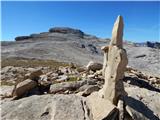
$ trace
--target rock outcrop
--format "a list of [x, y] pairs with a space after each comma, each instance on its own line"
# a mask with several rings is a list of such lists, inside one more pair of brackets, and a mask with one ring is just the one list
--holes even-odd
[[39, 39], [43, 38], [43, 39], [52, 37], [57, 34], [61, 34], [63, 36], [65, 34], [70, 36], [74, 36], [80, 38], [86, 37], [88, 35], [85, 35], [85, 33], [78, 29], [71, 28], [67, 27], [52, 27], [54, 28], [50, 28], [49, 31], [50, 32], [35, 33], [28, 36], [18, 36], [14, 39], [17, 41], [30, 40], [35, 40], [41, 38]]
[[19, 36], [15, 38], [16, 41], [27, 40], [33, 37], [29, 36]]
[[90, 118], [89, 111], [84, 99], [82, 97], [74, 95], [45, 95], [39, 96], [35, 95], [30, 97], [14, 101], [10, 101], [2, 103], [1, 120], [45, 120], [91, 120]]
[[125, 89], [128, 94], [128, 96], [125, 96], [124, 99], [126, 112], [130, 115], [133, 120], [159, 120], [160, 116], [160, 107], [159, 103], [160, 99], [160, 92], [155, 92], [151, 90], [149, 90], [145, 88], [140, 88], [136, 86], [129, 86], [131, 87], [126, 87]]
[[56, 33], [58, 33], [69, 34], [67, 33], [72, 34], [78, 35], [77, 36], [82, 38], [84, 34], [81, 30], [71, 28], [67, 27], [53, 27], [55, 28], [51, 28], [50, 27], [49, 32]]

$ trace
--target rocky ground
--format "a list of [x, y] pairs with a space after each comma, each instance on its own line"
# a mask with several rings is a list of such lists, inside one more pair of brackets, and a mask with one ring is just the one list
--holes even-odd
[[[96, 70], [95, 72], [95, 67], [80, 67], [73, 64], [67, 65], [61, 64], [63, 65], [55, 68], [49, 67], [19, 67], [7, 66], [2, 68], [1, 73], [1, 94], [0, 92], [1, 100], [1, 110], [2, 120], [10, 119], [21, 120], [26, 120], [30, 119], [34, 120], [41, 119], [39, 120], [55, 118], [53, 120], [58, 120], [68, 118], [73, 120], [78, 119], [80, 120], [85, 118], [83, 117], [91, 117], [87, 111], [88, 107], [85, 103], [85, 100], [92, 92], [99, 91], [102, 87], [104, 83], [104, 78], [102, 75], [102, 70]], [[129, 96], [124, 97], [127, 111], [126, 119], [129, 119], [129, 117], [136, 120], [142, 119], [147, 120], [158, 120], [160, 117], [159, 110], [160, 112], [160, 78], [152, 75], [148, 75], [132, 68], [128, 67], [127, 71], [125, 73], [124, 83], [125, 89]], [[86, 111], [82, 110], [86, 108]]]
[[[79, 120], [101, 120], [96, 116], [100, 116], [107, 120], [120, 120], [119, 115], [123, 109], [124, 120], [160, 120], [160, 77], [159, 49], [146, 47], [136, 47], [134, 44], [124, 43], [129, 59], [129, 64], [125, 73], [125, 77], [123, 78], [124, 88], [127, 94], [120, 103], [116, 106], [106, 101], [99, 99], [93, 99], [100, 94], [96, 94], [101, 91], [104, 84], [104, 77], [102, 73], [103, 52], [100, 50], [101, 46], [108, 44], [110, 40], [100, 39], [94, 36], [88, 35], [79, 30], [54, 28], [49, 30], [49, 32], [38, 34], [33, 34], [29, 36], [18, 37], [16, 42], [2, 42], [2, 57], [1, 82], [1, 89], [0, 93], [1, 103], [1, 119], [4, 120]], [[97, 109], [102, 111], [99, 113], [93, 113]], [[96, 62], [88, 62], [92, 60]], [[92, 113], [96, 114], [94, 117]], [[124, 102], [122, 106], [121, 102]], [[92, 108], [93, 104], [95, 108]]]

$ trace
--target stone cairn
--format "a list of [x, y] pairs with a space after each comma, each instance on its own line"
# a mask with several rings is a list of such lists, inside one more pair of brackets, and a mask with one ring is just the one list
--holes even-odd
[[104, 61], [102, 71], [102, 73], [105, 79], [105, 83], [103, 87], [99, 92], [95, 92], [91, 94], [91, 95], [87, 97], [87, 101], [92, 113], [93, 117], [94, 120], [101, 120], [103, 119], [108, 120], [112, 119], [117, 120], [115, 119], [123, 120], [124, 116], [124, 112], [123, 105], [124, 107], [123, 96], [126, 95], [126, 94], [124, 90], [123, 81], [124, 73], [126, 69], [128, 62], [126, 51], [127, 50], [123, 49], [123, 39], [122, 41], [123, 33], [123, 20], [121, 16], [118, 16], [118, 17], [114, 25], [112, 33], [112, 38], [110, 43], [109, 46], [105, 46], [101, 48], [104, 52]]
[[123, 49], [123, 29], [124, 25], [123, 24], [123, 20], [122, 16], [118, 16], [118, 17], [114, 25], [112, 32], [112, 38], [110, 43], [109, 46], [106, 46], [102, 47], [102, 49], [104, 52], [104, 59], [103, 70], [103, 74], [105, 77], [105, 83], [103, 89], [103, 96], [104, 98], [109, 100], [115, 105], [117, 105], [119, 97], [124, 95], [125, 93], [123, 85], [123, 81], [122, 80], [124, 76], [124, 73], [126, 69], [126, 67], [128, 63], [127, 54], [125, 49]]

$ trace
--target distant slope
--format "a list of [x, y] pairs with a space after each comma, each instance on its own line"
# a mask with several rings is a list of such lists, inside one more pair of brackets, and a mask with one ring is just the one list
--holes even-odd
[[[33, 34], [28, 37], [25, 38], [27, 39], [22, 39], [24, 38], [19, 36], [18, 41], [12, 42], [2, 42], [2, 52], [1, 50], [2, 59], [13, 57], [35, 58], [42, 59], [51, 59], [60, 61], [65, 62], [72, 62], [76, 63], [80, 65], [85, 65], [91, 60], [99, 62], [103, 62], [103, 54], [101, 50], [100, 51], [101, 46], [107, 45], [110, 41], [107, 39], [101, 39], [91, 35], [88, 35], [79, 30], [77, 30], [70, 28], [58, 28], [56, 27], [55, 31], [54, 28], [50, 29], [50, 32], [46, 32], [39, 34]], [[147, 71], [153, 74], [160, 74], [160, 50], [158, 49], [146, 47], [137, 47], [131, 44], [126, 44], [124, 45], [127, 51], [129, 59], [129, 66], [131, 66], [135, 68], [140, 70]]]

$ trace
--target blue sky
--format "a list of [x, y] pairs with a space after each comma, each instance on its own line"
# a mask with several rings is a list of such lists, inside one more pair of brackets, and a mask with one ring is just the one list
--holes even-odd
[[61, 2], [51, 1], [46, 2], [44, 1], [25, 1], [27, 2], [19, 1], [2, 1], [1, 6], [2, 34], [1, 40], [14, 40], [15, 36], [28, 35], [34, 33], [36, 33], [48, 31], [49, 28], [58, 26], [67, 27], [71, 27], [80, 29], [86, 33], [95, 35], [99, 37], [106, 38], [110, 38], [111, 36], [112, 28], [115, 20], [118, 15], [122, 15], [124, 19], [125, 26], [124, 35], [124, 39], [136, 42], [141, 42], [150, 40], [151, 41], [159, 41], [160, 39], [160, 2], [147, 2], [143, 1], [139, 2], [139, 1], [135, 2], [123, 1], [125, 2], [105, 1], [98, 2], [94, 1], [79, 1], [81, 2], [75, 1], [69, 2], [59, 1]]

